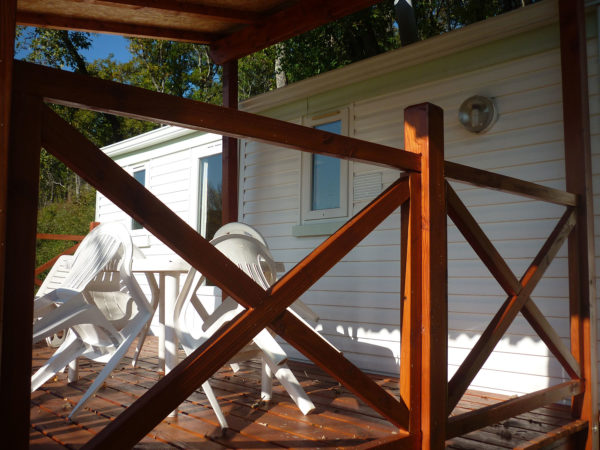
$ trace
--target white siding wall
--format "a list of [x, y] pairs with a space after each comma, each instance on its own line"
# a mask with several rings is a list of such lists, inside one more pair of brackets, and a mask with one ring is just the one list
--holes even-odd
[[[564, 172], [560, 62], [559, 49], [554, 49], [531, 56], [365, 100], [348, 99], [347, 105], [331, 104], [331, 108], [351, 106], [350, 136], [399, 148], [403, 148], [403, 109], [409, 105], [429, 101], [444, 108], [446, 159], [561, 189], [565, 187]], [[398, 373], [400, 332], [399, 327], [400, 219], [397, 211], [314, 286], [302, 299], [317, 311], [321, 318], [322, 333], [350, 359], [362, 368], [388, 373]], [[326, 237], [292, 237], [292, 227], [300, 223], [301, 153], [255, 143], [245, 143], [242, 147], [242, 220], [255, 226], [264, 234], [277, 260], [284, 261], [287, 271]], [[454, 183], [455, 189], [519, 278], [541, 247], [562, 214], [563, 208], [514, 196]], [[449, 375], [453, 374], [504, 300], [506, 296], [449, 219], [448, 234], [449, 286]], [[564, 372], [520, 314], [475, 380], [472, 387], [512, 394], [528, 392], [554, 384], [565, 378]], [[569, 340], [566, 246], [560, 252], [533, 293], [533, 298], [562, 338]], [[478, 135], [467, 132], [458, 123], [457, 110], [462, 101], [475, 94], [494, 97], [500, 113], [499, 121], [486, 133]], [[600, 210], [600, 163], [598, 79], [598, 53], [595, 40], [590, 40], [588, 48], [594, 160], [594, 186], [596, 211]], [[353, 166], [354, 192], [358, 190], [357, 181], [367, 174], [380, 174], [384, 189], [397, 178], [397, 172], [355, 162]], [[364, 199], [352, 202], [354, 214], [368, 202]], [[306, 106], [298, 106], [298, 121], [306, 111]], [[298, 104], [311, 105], [309, 97]], [[291, 355], [300, 356], [294, 349], [288, 348]], [[600, 229], [600, 217], [596, 229]]]
[[[131, 174], [133, 170], [143, 167], [147, 170], [145, 187], [182, 219], [196, 229], [197, 221], [198, 158], [221, 152], [221, 136], [210, 134], [193, 133], [186, 137], [182, 142], [179, 138], [172, 141], [163, 142], [157, 146], [149, 142], [147, 149], [140, 151], [138, 149], [115, 159], [118, 164]], [[147, 257], [173, 257], [174, 252], [145, 229], [131, 231], [133, 241]], [[96, 220], [100, 222], [121, 222], [131, 230], [131, 218], [98, 191], [96, 206]], [[213, 287], [202, 287], [199, 291], [199, 298], [208, 310], [211, 312], [220, 296], [220, 291]], [[149, 299], [150, 293], [145, 276], [135, 275]], [[186, 320], [197, 321], [195, 312], [192, 307], [186, 316]], [[149, 140], [153, 132], [133, 138], [142, 142]], [[155, 317], [153, 324], [156, 325], [159, 318]]]

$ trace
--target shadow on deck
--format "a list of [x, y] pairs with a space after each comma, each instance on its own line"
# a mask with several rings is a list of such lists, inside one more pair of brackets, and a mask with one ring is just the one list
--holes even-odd
[[[346, 390], [320, 369], [311, 364], [291, 362], [290, 366], [317, 407], [316, 411], [304, 417], [276, 381], [273, 387], [273, 401], [269, 404], [259, 404], [260, 390], [260, 362], [241, 364], [241, 370], [235, 374], [226, 366], [210, 379], [231, 428], [222, 434], [204, 393], [200, 389], [179, 406], [177, 417], [168, 417], [141, 441], [136, 448], [200, 448], [204, 449], [241, 448], [253, 449], [274, 448], [352, 448], [396, 432], [395, 428]], [[106, 383], [71, 422], [66, 417], [93, 380], [101, 365], [84, 361], [80, 366], [80, 381], [67, 385], [66, 374], [61, 374], [32, 394], [30, 444], [31, 448], [76, 448], [81, 446], [153, 385], [161, 376], [157, 371], [156, 338], [149, 338], [137, 369], [131, 368], [129, 358], [111, 375]], [[513, 448], [569, 422], [569, 409], [559, 405], [551, 405], [446, 442], [450, 449], [482, 449]], [[455, 412], [463, 412], [506, 399], [499, 395], [470, 391], [463, 398]], [[41, 347], [33, 350], [33, 366], [35, 371], [51, 354], [53, 349]], [[398, 394], [398, 379], [373, 374], [375, 380], [393, 393]]]

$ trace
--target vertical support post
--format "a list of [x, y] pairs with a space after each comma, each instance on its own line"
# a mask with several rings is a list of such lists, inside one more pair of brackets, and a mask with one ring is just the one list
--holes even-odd
[[[8, 157], [10, 122], [12, 86], [12, 79], [16, 18], [16, 0], [6, 0], [0, 3], [0, 330], [2, 326], [2, 306], [4, 298], [4, 284], [6, 241], [7, 178], [8, 174]], [[0, 334], [0, 356], [2, 351], [2, 339]]]
[[409, 434], [420, 438], [421, 434], [421, 323], [422, 314], [421, 307], [421, 292], [422, 276], [421, 253], [421, 201], [420, 174], [412, 172], [409, 176], [410, 194], [410, 200], [401, 206], [401, 310], [401, 334], [400, 393], [403, 400], [409, 409]]
[[586, 448], [595, 450], [599, 445], [598, 421], [597, 362], [597, 315], [596, 311], [594, 230], [590, 127], [584, 4], [583, 0], [559, 0], [559, 14], [563, 100], [563, 118], [565, 150], [566, 184], [567, 191], [577, 194], [580, 200], [577, 209], [577, 224], [569, 237], [569, 267], [571, 334], [571, 350], [581, 366], [585, 387], [584, 393], [573, 400], [572, 406], [574, 415], [589, 421]]
[[0, 396], [4, 408], [10, 414], [4, 414], [0, 426], [6, 448], [28, 448], [29, 436], [31, 358], [33, 322], [33, 306], [39, 171], [41, 140], [41, 123], [42, 103], [40, 98], [13, 94], [9, 155], [8, 160], [6, 246], [6, 258], [5, 273], [2, 334], [2, 360], [0, 378]]
[[[223, 169], [222, 180], [222, 220], [223, 224], [236, 221], [238, 220], [238, 140], [234, 138], [223, 136], [222, 149], [222, 165]], [[223, 67], [223, 105], [230, 108], [238, 109], [238, 61], [234, 60], [226, 63]]]
[[421, 154], [421, 268], [422, 272], [421, 293], [422, 321], [421, 411], [422, 449], [443, 449], [445, 445], [447, 414], [447, 348], [448, 330], [447, 317], [448, 313], [447, 300], [447, 218], [445, 194], [444, 161], [443, 111], [435, 105], [426, 103], [406, 108], [404, 112], [405, 150]]

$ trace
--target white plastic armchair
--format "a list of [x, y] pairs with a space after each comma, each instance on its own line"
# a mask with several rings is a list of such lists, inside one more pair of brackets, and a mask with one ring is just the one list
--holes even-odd
[[[244, 308], [231, 298], [224, 298], [221, 304], [210, 314], [206, 311], [195, 296], [195, 292], [206, 279], [192, 267], [187, 276], [175, 305], [175, 329], [183, 348], [188, 355], [201, 345], [224, 324], [234, 318]], [[239, 223], [230, 223], [220, 228], [211, 243], [265, 290], [276, 281], [277, 266], [263, 238], [258, 231], [245, 224]], [[239, 362], [258, 357], [262, 358], [262, 379], [261, 400], [266, 401], [271, 400], [272, 376], [277, 378], [304, 415], [312, 411], [315, 407], [286, 363], [287, 355], [268, 330], [264, 329], [255, 336], [251, 343], [247, 345], [228, 362], [235, 370]], [[200, 330], [187, 330], [184, 319], [184, 306], [191, 301], [203, 321]], [[228, 425], [210, 385], [207, 380], [202, 386], [222, 428], [227, 428]], [[314, 321], [318, 320], [317, 316], [307, 305], [302, 304], [296, 307], [302, 312], [308, 312], [308, 318]]]
[[[72, 255], [61, 255], [56, 261], [48, 273], [35, 295], [35, 299], [42, 297], [54, 290], [61, 287], [69, 273], [74, 256]], [[66, 330], [62, 330], [45, 339], [49, 347], [58, 347], [65, 340]]]
[[84, 357], [106, 364], [69, 415], [73, 416], [98, 389], [110, 373], [118, 364], [152, 315], [151, 306], [131, 272], [132, 244], [128, 230], [121, 224], [106, 223], [97, 227], [86, 236], [74, 256], [69, 274], [60, 287], [35, 300], [38, 305], [36, 314], [42, 318], [34, 324], [33, 342], [37, 342], [53, 334], [58, 330], [68, 329], [65, 340], [50, 359], [32, 376], [31, 387], [32, 392], [78, 357]]

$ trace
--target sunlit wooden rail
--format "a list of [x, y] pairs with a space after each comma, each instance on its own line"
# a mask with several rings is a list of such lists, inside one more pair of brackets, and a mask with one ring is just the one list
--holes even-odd
[[[261, 329], [268, 326], [396, 427], [397, 433], [369, 445], [373, 448], [443, 448], [447, 439], [562, 399], [572, 399], [574, 418], [581, 419], [548, 435], [548, 442], [556, 436], [585, 435], [588, 449], [597, 446], [596, 352], [594, 294], [590, 281], [593, 273], [593, 248], [590, 244], [590, 190], [586, 187], [582, 168], [572, 161], [585, 158], [577, 148], [566, 154], [567, 192], [444, 161], [443, 110], [427, 103], [405, 109], [405, 151], [224, 108], [15, 61], [11, 121], [11, 157], [9, 163], [7, 235], [11, 237], [6, 249], [5, 296], [20, 299], [30, 298], [35, 229], [40, 147], [47, 149], [247, 309], [231, 321], [90, 440], [85, 448], [126, 448], [134, 445], [221, 367]], [[51, 110], [45, 102], [95, 110], [265, 142], [278, 146], [391, 167], [406, 173], [265, 292], [120, 167]], [[338, 352], [325, 339], [285, 309], [391, 214], [401, 209], [401, 359], [399, 395], [396, 399]], [[521, 397], [448, 417], [518, 312], [522, 313], [569, 374], [572, 380]], [[520, 280], [509, 268], [448, 183], [447, 179], [503, 191], [565, 206], [565, 213]], [[448, 215], [508, 295], [506, 300], [452, 379], [448, 382], [447, 349], [448, 327], [447, 288], [447, 220]], [[571, 349], [565, 346], [529, 296], [561, 245], [569, 239], [569, 271], [571, 319]], [[14, 354], [15, 373], [3, 372], [3, 385], [16, 386], [7, 396], [7, 404], [17, 405], [17, 416], [22, 417], [25, 406], [17, 404], [28, 396], [31, 361], [17, 351], [31, 341], [32, 305], [24, 301], [3, 310], [17, 325], [14, 335], [4, 334], [3, 359]]]

